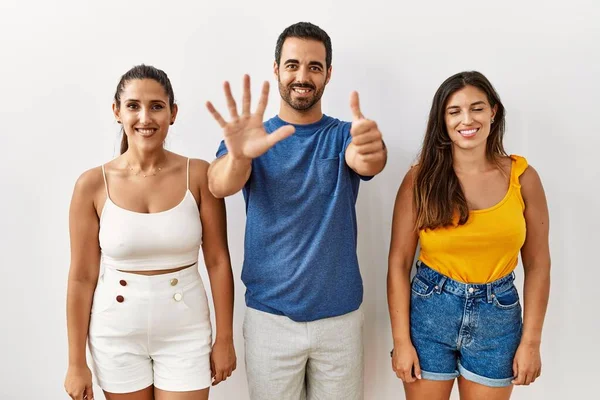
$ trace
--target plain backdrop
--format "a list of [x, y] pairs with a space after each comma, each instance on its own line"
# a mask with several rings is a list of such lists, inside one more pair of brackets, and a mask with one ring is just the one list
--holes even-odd
[[[600, 329], [597, 294], [598, 272], [599, 181], [600, 4], [597, 0], [545, 1], [345, 1], [122, 1], [47, 1], [3, 0], [0, 4], [0, 129], [2, 153], [0, 164], [0, 263], [2, 270], [0, 297], [0, 399], [66, 399], [62, 384], [67, 366], [65, 299], [69, 265], [68, 208], [75, 180], [84, 171], [116, 157], [120, 139], [110, 106], [119, 77], [135, 64], [147, 63], [165, 70], [172, 80], [180, 113], [168, 136], [169, 150], [211, 161], [223, 134], [203, 105], [209, 99], [226, 112], [221, 82], [229, 79], [239, 99], [243, 73], [252, 75], [255, 105], [261, 81], [269, 80], [276, 89], [272, 71], [276, 38], [287, 25], [308, 20], [324, 28], [333, 40], [333, 75], [322, 100], [325, 114], [350, 120], [349, 97], [352, 90], [359, 90], [363, 114], [377, 121], [390, 151], [386, 169], [371, 182], [361, 184], [358, 203], [359, 243], [358, 250], [365, 289], [365, 399], [370, 400], [404, 399], [401, 383], [390, 369], [391, 334], [386, 299], [386, 274], [393, 202], [402, 177], [417, 155], [434, 91], [446, 77], [463, 70], [481, 70], [497, 88], [507, 109], [506, 147], [509, 153], [524, 155], [541, 176], [549, 203], [551, 220], [552, 290], [542, 343], [543, 375], [533, 386], [515, 388], [513, 399], [562, 399], [593, 398], [597, 390]], [[238, 368], [231, 378], [211, 391], [211, 399], [248, 399], [241, 332], [244, 287], [240, 280], [245, 216], [242, 195], [227, 198], [229, 239], [236, 285], [235, 328]], [[278, 111], [279, 94], [272, 89], [266, 118]], [[517, 283], [522, 286], [523, 270], [517, 267]], [[96, 398], [103, 397], [96, 386]]]

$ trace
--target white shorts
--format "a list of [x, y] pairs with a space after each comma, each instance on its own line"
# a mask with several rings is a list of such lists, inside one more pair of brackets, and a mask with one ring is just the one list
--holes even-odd
[[94, 295], [88, 336], [93, 369], [98, 385], [105, 391], [115, 393], [130, 393], [153, 385], [160, 389], [170, 391], [191, 391], [209, 387], [211, 383], [210, 356], [212, 340], [212, 333], [207, 296], [196, 265], [180, 271], [161, 275], [148, 276], [122, 272], [107, 268], [99, 280]]
[[285, 316], [275, 315], [246, 307], [243, 329], [245, 341], [245, 359], [250, 398], [254, 400], [296, 400], [303, 399], [314, 400], [318, 399], [337, 400], [364, 400], [363, 375], [363, 332], [364, 316], [362, 308], [344, 315], [307, 322], [296, 322]]

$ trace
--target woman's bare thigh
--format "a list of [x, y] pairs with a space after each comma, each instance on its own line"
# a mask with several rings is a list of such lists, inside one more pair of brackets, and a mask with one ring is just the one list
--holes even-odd
[[155, 400], [207, 400], [209, 395], [209, 388], [194, 391], [180, 392], [165, 391], [157, 388], [155, 388]]
[[458, 385], [461, 400], [477, 400], [481, 399], [490, 400], [509, 400], [513, 389], [513, 385], [506, 387], [489, 387], [466, 379], [461, 376], [458, 379]]
[[127, 393], [112, 393], [104, 391], [104, 393], [106, 400], [154, 400], [154, 388], [152, 385], [146, 388], [135, 392]]
[[411, 383], [404, 383], [404, 387], [407, 400], [449, 400], [454, 382], [454, 380], [437, 381], [422, 379]]

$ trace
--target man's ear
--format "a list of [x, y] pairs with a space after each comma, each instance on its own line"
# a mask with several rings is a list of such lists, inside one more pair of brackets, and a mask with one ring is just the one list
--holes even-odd
[[332, 66], [330, 65], [327, 71], [327, 78], [325, 84], [327, 85], [329, 82], [331, 78], [332, 70]]

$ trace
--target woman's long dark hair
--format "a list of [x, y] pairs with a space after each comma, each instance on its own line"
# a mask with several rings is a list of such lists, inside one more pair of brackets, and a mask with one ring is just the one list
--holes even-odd
[[[122, 76], [119, 82], [115, 93], [114, 100], [117, 109], [120, 109], [121, 103], [121, 95], [129, 81], [137, 79], [152, 79], [162, 85], [169, 100], [169, 106], [172, 111], [175, 102], [173, 89], [170, 80], [165, 72], [152, 66], [142, 64], [133, 67]], [[123, 154], [128, 148], [127, 136], [123, 130], [121, 143], [120, 154]]]
[[439, 227], [452, 225], [457, 214], [460, 226], [468, 221], [469, 214], [468, 205], [462, 188], [453, 167], [452, 141], [450, 139], [445, 122], [445, 110], [449, 97], [459, 90], [467, 86], [472, 86], [484, 91], [491, 107], [498, 107], [487, 139], [486, 150], [486, 156], [488, 160], [497, 163], [498, 157], [506, 155], [503, 145], [503, 139], [505, 128], [505, 110], [496, 91], [484, 75], [475, 71], [457, 73], [444, 81], [438, 89], [433, 99], [424, 140], [420, 154], [414, 188], [413, 199], [416, 212], [416, 229], [434, 229]]

